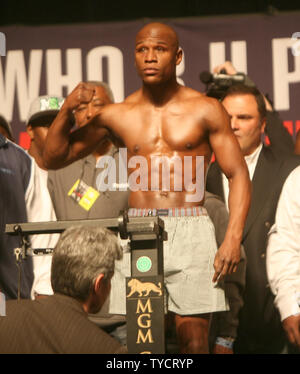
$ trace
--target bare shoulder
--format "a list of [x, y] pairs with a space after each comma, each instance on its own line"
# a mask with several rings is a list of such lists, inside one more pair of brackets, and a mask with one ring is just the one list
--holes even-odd
[[178, 98], [179, 101], [186, 104], [194, 114], [196, 118], [198, 118], [202, 125], [202, 127], [205, 123], [210, 130], [217, 129], [223, 126], [224, 122], [228, 122], [229, 118], [227, 113], [223, 106], [217, 99], [209, 97], [193, 89], [184, 86]]
[[97, 115], [94, 122], [96, 126], [101, 127], [105, 127], [117, 136], [121, 131], [122, 133], [122, 129], [128, 127], [128, 123], [131, 121], [132, 123], [132, 109], [134, 109], [138, 103], [135, 93], [127, 98], [123, 102], [105, 105]]
[[214, 131], [225, 130], [230, 128], [229, 116], [223, 105], [215, 98], [208, 97], [204, 95], [198, 105], [203, 121], [209, 130], [213, 132]]
[[103, 120], [107, 119], [111, 120], [117, 116], [120, 118], [119, 116], [123, 114], [124, 115], [130, 109], [136, 105], [139, 104], [139, 100], [140, 96], [139, 91], [137, 91], [129, 96], [123, 101], [124, 102], [111, 104], [104, 107], [103, 108], [101, 112], [102, 114]]
[[123, 103], [129, 105], [139, 103], [141, 99], [142, 95], [142, 90], [140, 89], [127, 96]]
[[225, 121], [228, 125], [229, 123], [229, 117], [227, 112], [222, 104], [217, 99], [208, 97], [205, 97], [205, 112], [204, 110], [205, 121], [210, 127], [215, 128], [220, 127]]
[[198, 100], [205, 97], [205, 95], [196, 90], [193, 89], [189, 87], [180, 85], [179, 88], [178, 92], [177, 97], [179, 100], [183, 100], [183, 99], [188, 101], [193, 100]]
[[178, 100], [179, 100], [183, 102], [193, 104], [191, 105], [196, 105], [199, 109], [207, 111], [212, 111], [217, 109], [223, 106], [216, 99], [209, 97], [208, 97], [204, 94], [198, 91], [191, 88], [182, 86], [180, 90], [179, 89]]
[[97, 116], [100, 121], [101, 124], [106, 126], [111, 127], [110, 124], [111, 124], [116, 120], [118, 121], [128, 108], [128, 103], [124, 102], [105, 105], [99, 112]]

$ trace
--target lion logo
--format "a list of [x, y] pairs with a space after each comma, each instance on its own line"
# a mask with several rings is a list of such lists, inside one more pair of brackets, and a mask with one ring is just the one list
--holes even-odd
[[137, 292], [139, 297], [144, 296], [148, 296], [151, 291], [157, 293], [160, 297], [162, 294], [162, 286], [160, 281], [158, 284], [158, 286], [153, 283], [149, 282], [142, 282], [137, 279], [133, 278], [128, 282], [128, 285], [131, 289], [128, 295], [126, 296], [129, 297], [133, 295], [133, 294]]

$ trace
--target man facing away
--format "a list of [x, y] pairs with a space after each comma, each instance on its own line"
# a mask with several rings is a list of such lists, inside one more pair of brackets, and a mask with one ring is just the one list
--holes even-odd
[[[70, 134], [71, 125], [69, 121], [70, 113], [83, 102], [89, 102], [93, 96], [93, 90], [90, 85], [82, 84], [80, 93], [70, 94], [50, 129], [43, 157], [48, 168], [60, 168], [92, 152], [103, 137], [108, 136], [119, 146], [126, 147], [129, 162], [134, 156], [140, 156], [139, 160], [146, 163], [136, 182], [147, 181], [143, 188], [132, 190], [129, 197], [130, 215], [142, 214], [164, 214], [165, 225], [169, 238], [164, 247], [165, 282], [168, 293], [168, 308], [176, 314], [175, 319], [178, 340], [183, 353], [208, 353], [207, 337], [210, 313], [227, 309], [223, 290], [215, 284], [219, 277], [235, 271], [240, 257], [240, 242], [250, 200], [250, 183], [247, 169], [237, 142], [230, 127], [227, 113], [217, 101], [206, 97], [198, 92], [177, 83], [176, 76], [176, 66], [181, 62], [182, 54], [175, 31], [165, 24], [152, 23], [143, 27], [136, 36], [135, 53], [135, 64], [142, 81], [142, 88], [131, 95], [122, 103], [106, 106], [85, 126]], [[213, 226], [203, 207], [203, 196], [196, 196], [201, 183], [204, 190], [206, 171], [211, 158], [213, 151], [230, 183], [230, 219], [224, 241], [216, 253], [216, 247]], [[194, 157], [202, 155], [203, 167], [203, 174], [200, 179], [195, 164], [185, 168], [182, 173], [190, 182], [187, 187], [174, 182], [176, 176], [174, 164], [170, 168], [170, 188], [164, 188], [163, 182], [151, 190], [151, 186], [157, 178], [160, 182], [165, 177], [163, 170], [151, 168], [151, 160], [156, 157], [165, 157], [171, 165], [175, 158], [180, 160], [182, 165], [186, 156]], [[120, 286], [112, 287], [112, 291], [119, 289], [122, 294], [112, 293], [111, 300], [119, 302], [124, 305], [112, 306], [111, 310], [116, 313], [118, 308], [125, 314], [125, 283]], [[129, 177], [137, 170], [136, 164]], [[188, 241], [185, 246], [182, 240]]]
[[122, 254], [117, 237], [107, 229], [92, 227], [77, 226], [69, 228], [62, 233], [53, 253], [53, 259], [51, 271], [51, 279], [54, 295], [34, 300], [11, 300], [6, 303], [6, 316], [0, 318], [0, 353], [61, 353], [65, 354], [102, 353], [108, 354], [125, 353], [127, 348], [121, 346], [117, 341], [109, 336], [88, 319], [88, 313], [95, 313], [99, 311], [109, 294], [111, 285], [110, 281], [114, 271], [115, 260], [121, 258]]

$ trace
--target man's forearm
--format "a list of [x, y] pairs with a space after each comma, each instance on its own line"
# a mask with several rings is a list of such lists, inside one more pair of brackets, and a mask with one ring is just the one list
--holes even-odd
[[241, 242], [245, 223], [249, 209], [251, 200], [251, 182], [249, 178], [248, 170], [247, 169], [237, 172], [229, 181], [229, 195], [228, 199], [229, 213], [229, 221], [227, 231], [224, 240], [237, 241]]
[[240, 246], [242, 239], [243, 232], [246, 219], [250, 203], [251, 183], [249, 177], [247, 168], [243, 168], [230, 180], [229, 208], [230, 210], [228, 227], [222, 244], [216, 254], [214, 264], [215, 273], [212, 280], [216, 282], [220, 276], [224, 276], [236, 271], [240, 258]]
[[68, 108], [62, 107], [60, 111], [49, 129], [46, 140], [45, 144], [45, 148], [43, 154], [43, 159], [45, 166], [49, 169], [56, 169], [64, 166], [68, 158], [70, 151], [70, 131], [73, 125], [72, 122], [72, 114]]

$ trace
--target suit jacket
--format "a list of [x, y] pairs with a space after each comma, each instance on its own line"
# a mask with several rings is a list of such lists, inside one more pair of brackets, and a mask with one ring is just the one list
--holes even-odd
[[[0, 290], [6, 295], [6, 299], [16, 299], [18, 296], [18, 279], [19, 273], [14, 253], [14, 249], [20, 246], [20, 237], [5, 234], [5, 225], [9, 223], [23, 222], [27, 222], [27, 203], [33, 188], [33, 170], [32, 159], [25, 153], [23, 149], [13, 143], [0, 134]], [[34, 278], [32, 258], [29, 255], [20, 265], [21, 278], [20, 291], [21, 298], [30, 298], [30, 293]]]
[[[213, 313], [210, 325], [209, 337], [210, 349], [212, 352], [215, 342], [217, 336], [236, 338], [239, 319], [239, 312], [243, 304], [243, 294], [245, 286], [246, 268], [246, 258], [243, 246], [241, 246], [241, 257], [236, 272], [226, 276], [224, 280], [224, 286], [225, 294], [229, 302], [230, 310], [228, 311]], [[206, 190], [204, 205], [214, 225], [217, 245], [219, 249], [224, 239], [228, 224], [229, 215], [225, 204], [219, 196], [210, 193]]]
[[39, 353], [54, 353], [75, 354], [88, 353], [99, 354], [103, 353], [108, 354], [125, 353], [128, 351], [115, 340], [94, 324], [88, 320], [88, 316], [78, 301], [68, 296], [57, 294], [45, 298], [36, 300], [11, 300], [6, 303], [6, 317], [0, 317], [0, 353], [14, 353], [18, 354]]
[[[288, 175], [300, 162], [299, 157], [280, 158], [274, 154], [271, 147], [263, 147], [256, 166], [252, 181], [252, 196], [251, 203], [244, 229], [242, 241], [246, 254], [247, 260], [246, 283], [243, 308], [241, 309], [237, 340], [235, 345], [237, 353], [268, 353], [275, 353], [280, 351], [284, 345], [285, 339], [278, 311], [274, 305], [274, 298], [269, 288], [266, 269], [266, 252], [268, 232], [274, 222], [277, 204], [283, 183]], [[210, 166], [207, 177], [207, 190], [220, 196], [224, 201], [224, 195], [221, 171], [219, 166], [216, 162]]]

